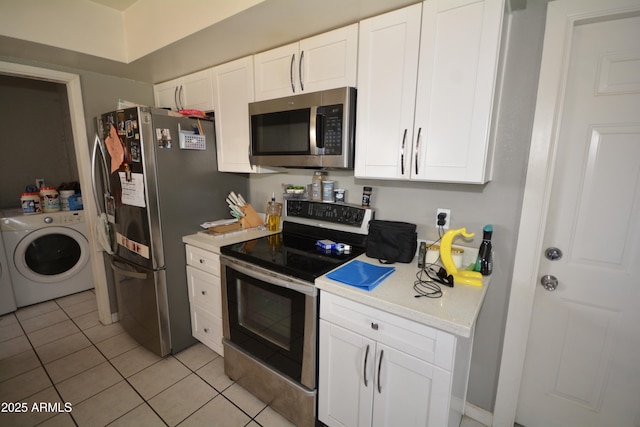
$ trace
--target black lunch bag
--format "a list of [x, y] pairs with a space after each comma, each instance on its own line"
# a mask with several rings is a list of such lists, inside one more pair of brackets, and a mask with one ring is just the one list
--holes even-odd
[[417, 247], [417, 238], [416, 225], [411, 223], [391, 221], [375, 220], [369, 222], [369, 229], [366, 246], [366, 256], [377, 259], [382, 263], [389, 264], [397, 262], [404, 263], [409, 263], [413, 260]]

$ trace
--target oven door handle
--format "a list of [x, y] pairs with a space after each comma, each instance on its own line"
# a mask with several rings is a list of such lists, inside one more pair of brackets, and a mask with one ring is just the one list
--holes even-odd
[[223, 264], [241, 273], [245, 274], [258, 280], [282, 287], [287, 288], [306, 295], [313, 296], [317, 295], [317, 288], [312, 284], [292, 278], [291, 277], [269, 271], [260, 267], [249, 264], [228, 258], [220, 258]]

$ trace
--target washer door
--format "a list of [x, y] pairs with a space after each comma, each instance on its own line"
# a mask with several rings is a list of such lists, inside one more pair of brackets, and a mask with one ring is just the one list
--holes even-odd
[[78, 273], [89, 262], [89, 247], [87, 239], [79, 232], [73, 229], [65, 227], [47, 227], [35, 231], [27, 235], [18, 244], [14, 253], [14, 260], [17, 270], [26, 278], [38, 283], [54, 283], [68, 279]]

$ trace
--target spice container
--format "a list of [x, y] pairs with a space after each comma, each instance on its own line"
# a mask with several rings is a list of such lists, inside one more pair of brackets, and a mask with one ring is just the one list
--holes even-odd
[[334, 195], [335, 181], [328, 180], [322, 182], [322, 201], [325, 202], [334, 202], [335, 200]]
[[371, 201], [372, 187], [365, 186], [363, 190], [362, 203], [362, 207], [370, 207]]
[[312, 179], [311, 190], [311, 201], [322, 201], [322, 182], [327, 178], [327, 172], [323, 171], [315, 171]]
[[59, 194], [55, 187], [42, 187], [39, 194], [41, 208], [43, 212], [53, 212], [60, 211], [60, 201]]
[[344, 189], [336, 189], [334, 190], [334, 194], [335, 202], [338, 203], [345, 203], [345, 196], [346, 190]]

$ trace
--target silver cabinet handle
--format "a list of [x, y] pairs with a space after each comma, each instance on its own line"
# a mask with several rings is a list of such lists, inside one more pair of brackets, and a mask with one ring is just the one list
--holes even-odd
[[184, 105], [183, 107], [182, 103], [183, 85], [180, 85], [179, 93], [178, 98], [179, 104], [179, 108], [177, 109], [181, 110], [184, 109]]
[[379, 395], [381, 392], [381, 378], [380, 380], [381, 367], [384, 351], [382, 350], [381, 349], [380, 353], [378, 369], [377, 378], [378, 383], [377, 387]]
[[419, 128], [418, 133], [416, 140], [415, 155], [414, 154], [415, 168], [415, 172], [417, 176], [419, 172], [419, 161], [418, 157], [420, 140], [421, 134], [421, 128]]
[[302, 68], [304, 53], [302, 50], [299, 62], [299, 79], [301, 91], [304, 91], [304, 87], [302, 77]]
[[293, 73], [294, 72], [295, 54], [293, 54], [291, 59], [290, 70], [290, 80], [292, 91], [293, 93], [297, 92], [295, 90], [295, 85]]
[[177, 110], [181, 109], [179, 107], [178, 94], [179, 86], [176, 86], [174, 90], [174, 102]]
[[367, 344], [364, 361], [363, 370], [364, 383], [365, 387], [368, 387], [367, 371], [368, 357], [370, 346]]
[[404, 169], [404, 155], [406, 140], [407, 133], [407, 129], [404, 130], [404, 131], [401, 148], [401, 174], [403, 175], [405, 174]]

